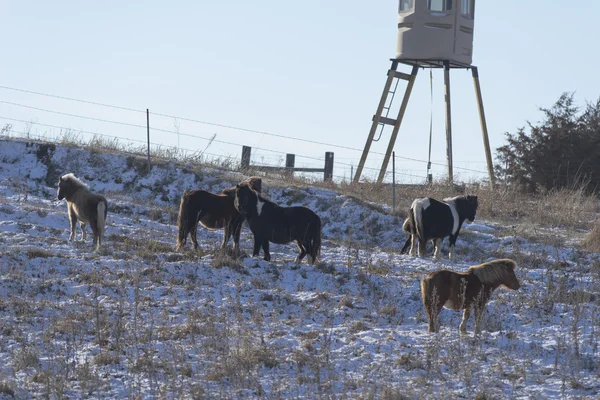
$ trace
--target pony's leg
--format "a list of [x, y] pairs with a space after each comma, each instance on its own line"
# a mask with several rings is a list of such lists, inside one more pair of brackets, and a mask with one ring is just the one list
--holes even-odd
[[197, 231], [198, 225], [199, 224], [195, 223], [194, 224], [190, 230], [190, 236], [193, 243], [194, 248], [196, 251], [199, 247], [197, 239]]
[[309, 265], [314, 265], [315, 261], [315, 260], [312, 255], [314, 250], [312, 247], [313, 246], [308, 246], [307, 250], [307, 260]]
[[476, 306], [475, 309], [475, 334], [478, 335], [481, 333], [481, 328], [484, 311], [484, 306]]
[[264, 254], [264, 260], [266, 261], [270, 261], [271, 259], [271, 258], [269, 250], [269, 243], [268, 239], [264, 238], [263, 241], [262, 246]]
[[227, 244], [232, 231], [231, 222], [227, 222], [224, 226], [224, 233], [222, 242], [221, 246], [221, 250], [225, 248]]
[[294, 262], [295, 263], [299, 264], [307, 253], [308, 251], [302, 242], [298, 240], [297, 242], [300, 252], [297, 256]]
[[427, 239], [422, 240], [422, 239], [419, 238], [418, 241], [418, 256], [421, 257], [425, 257], [426, 255], [426, 251]]
[[406, 254], [412, 242], [412, 235], [409, 233], [407, 233], [407, 237], [405, 243], [402, 248], [400, 252], [400, 254]]
[[459, 332], [462, 334], [466, 334], [467, 332], [467, 321], [470, 315], [470, 307], [464, 309], [461, 323], [459, 327]]
[[434, 246], [434, 254], [433, 256], [435, 260], [439, 259], [439, 255], [441, 250], [442, 244], [442, 239], [435, 239], [433, 240]]
[[438, 315], [441, 309], [439, 296], [438, 295], [437, 289], [433, 288], [433, 290], [423, 289], [423, 285], [422, 288], [423, 302], [425, 309], [426, 313], [428, 317], [428, 332], [433, 333], [437, 332], [439, 328], [438, 319]]
[[263, 238], [261, 236], [257, 236], [255, 233], [254, 237], [253, 256], [254, 257], [258, 256], [260, 251], [260, 248], [263, 242]]
[[239, 245], [241, 230], [243, 223], [243, 219], [240, 218], [242, 217], [237, 217], [234, 223], [233, 232], [234, 252], [235, 256], [240, 254], [240, 245]]
[[457, 238], [457, 236], [451, 235], [450, 234], [449, 241], [449, 259], [452, 260], [454, 259], [454, 251], [455, 245]]
[[86, 228], [86, 223], [82, 221], [80, 221], [80, 226], [82, 234], [81, 239], [83, 241], [85, 241], [87, 237]]
[[439, 332], [439, 328], [438, 317], [440, 309], [435, 305], [431, 305], [430, 309], [427, 309], [427, 313], [429, 318], [429, 321], [428, 332], [433, 333]]
[[69, 204], [68, 210], [68, 214], [70, 222], [70, 234], [69, 241], [70, 241], [74, 240], [76, 227], [77, 219], [75, 212], [72, 206], [70, 205]]
[[411, 241], [410, 246], [409, 255], [411, 256], [415, 256], [415, 248], [418, 247], [418, 240], [416, 235], [409, 234], [409, 239], [406, 239]]
[[199, 249], [199, 247], [197, 239], [197, 231], [199, 223], [199, 222], [204, 215], [206, 215], [206, 213], [203, 208], [200, 212], [198, 212], [196, 220], [190, 231], [190, 236], [191, 236], [194, 247], [195, 250]]
[[100, 237], [98, 228], [97, 224], [97, 220], [91, 220], [90, 222], [90, 226], [92, 231], [93, 239], [93, 244], [96, 250], [100, 250]]

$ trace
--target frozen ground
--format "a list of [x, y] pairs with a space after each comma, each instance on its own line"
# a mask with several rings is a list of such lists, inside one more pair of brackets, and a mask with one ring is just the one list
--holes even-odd
[[[169, 165], [155, 166], [149, 175], [141, 163], [127, 157], [64, 147], [0, 140], [0, 398], [262, 398], [524, 398], [598, 398], [600, 394], [599, 336], [600, 332], [600, 265], [597, 255], [583, 252], [558, 231], [552, 243], [515, 235], [518, 229], [480, 220], [463, 228], [457, 247], [458, 261], [420, 259], [398, 254], [404, 242], [400, 220], [386, 213], [384, 207], [359, 202], [329, 190], [313, 188], [283, 188], [264, 181], [266, 196], [282, 205], [309, 205], [324, 220], [322, 262], [316, 266], [294, 264], [296, 245], [272, 246], [272, 263], [249, 257], [237, 261], [214, 252], [223, 232], [198, 229], [202, 252], [175, 253], [175, 213], [182, 190], [195, 187], [217, 192], [243, 178], [208, 169], [194, 172]], [[515, 292], [499, 288], [488, 307], [481, 338], [472, 337], [473, 321], [468, 324], [469, 336], [458, 335], [460, 314], [445, 310], [441, 315], [441, 333], [428, 335], [426, 316], [420, 299], [419, 278], [438, 268], [460, 270], [503, 255], [517, 260], [522, 289]], [[66, 203], [56, 201], [55, 184], [60, 173], [72, 172], [109, 198], [107, 237], [101, 253], [92, 253], [91, 234], [86, 243], [69, 241]], [[251, 252], [252, 238], [247, 226], [242, 230], [242, 251]]]

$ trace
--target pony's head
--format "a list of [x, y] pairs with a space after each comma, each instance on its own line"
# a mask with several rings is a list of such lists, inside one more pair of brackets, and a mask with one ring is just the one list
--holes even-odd
[[235, 198], [235, 192], [238, 186], [242, 185], [246, 185], [250, 187], [258, 193], [261, 193], [262, 185], [262, 179], [259, 177], [249, 177], [242, 181], [237, 185], [235, 187], [223, 189], [221, 193], [230, 196], [231, 198]]
[[478, 200], [477, 196], [472, 195], [468, 195], [464, 197], [464, 198], [466, 202], [465, 212], [466, 212], [465, 216], [466, 218], [469, 222], [473, 222], [475, 218], [476, 213], [478, 206]]
[[59, 201], [67, 197], [77, 189], [83, 187], [87, 187], [84, 183], [75, 177], [73, 173], [69, 173], [60, 177], [58, 182], [57, 197]]
[[236, 185], [234, 205], [240, 214], [245, 215], [253, 215], [257, 213], [258, 193], [245, 183]]
[[476, 275], [482, 283], [494, 286], [503, 285], [512, 290], [516, 290], [520, 288], [520, 283], [515, 273], [516, 263], [509, 259], [499, 259], [476, 266], [470, 267], [469, 271]]

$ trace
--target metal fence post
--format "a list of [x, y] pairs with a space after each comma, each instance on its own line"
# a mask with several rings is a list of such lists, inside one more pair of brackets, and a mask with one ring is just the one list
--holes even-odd
[[148, 148], [147, 149], [147, 156], [148, 170], [148, 174], [151, 170], [151, 166], [150, 151], [150, 136], [149, 117], [149, 109], [145, 110], [147, 111], [147, 144]]

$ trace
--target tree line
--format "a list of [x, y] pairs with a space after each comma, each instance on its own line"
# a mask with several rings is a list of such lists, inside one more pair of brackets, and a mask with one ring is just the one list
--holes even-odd
[[576, 106], [573, 93], [563, 93], [551, 108], [540, 108], [543, 114], [542, 120], [535, 124], [528, 121], [526, 126], [520, 128], [514, 133], [506, 133], [507, 143], [497, 149], [495, 171], [499, 180], [507, 184], [529, 192], [537, 192], [546, 190], [584, 187], [589, 191], [596, 191], [600, 186], [600, 99], [595, 102], [589, 102], [582, 108]]

